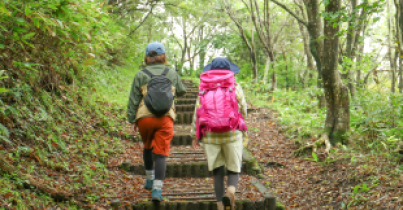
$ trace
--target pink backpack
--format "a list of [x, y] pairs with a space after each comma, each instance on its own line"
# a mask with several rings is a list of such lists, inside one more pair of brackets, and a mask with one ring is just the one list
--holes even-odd
[[197, 119], [196, 120], [196, 135], [198, 139], [205, 135], [205, 131], [217, 132], [218, 133], [227, 132], [236, 130], [246, 130], [246, 125], [241, 114], [238, 109], [238, 104], [235, 92], [235, 82], [234, 73], [228, 70], [210, 70], [200, 75], [200, 83], [199, 87], [200, 105], [196, 112]]

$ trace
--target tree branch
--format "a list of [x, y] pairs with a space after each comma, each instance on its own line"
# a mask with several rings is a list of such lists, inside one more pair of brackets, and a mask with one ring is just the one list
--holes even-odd
[[291, 10], [288, 7], [281, 3], [276, 0], [270, 0], [274, 3], [281, 7], [285, 10], [291, 15], [298, 21], [306, 27], [308, 27], [308, 23], [303, 20], [298, 16]]
[[150, 14], [152, 14], [154, 6], [155, 5], [151, 6], [150, 12], [147, 14], [145, 18], [143, 18], [143, 19], [140, 23], [135, 29], [130, 32], [128, 36], [131, 36], [138, 28], [142, 26], [142, 24], [146, 21]]
[[179, 41], [175, 36], [174, 34], [173, 37], [175, 41], [176, 41], [181, 49], [181, 51], [183, 51], [183, 47], [181, 43]]

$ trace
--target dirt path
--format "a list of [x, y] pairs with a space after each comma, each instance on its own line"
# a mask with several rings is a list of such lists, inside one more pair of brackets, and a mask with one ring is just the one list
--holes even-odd
[[[393, 173], [389, 168], [394, 168], [385, 157], [372, 155], [365, 155], [356, 154], [353, 163], [350, 158], [342, 158], [344, 154], [350, 157], [353, 154], [347, 154], [339, 150], [340, 154], [334, 156], [340, 159], [324, 166], [312, 160], [306, 160], [312, 155], [306, 155], [302, 157], [296, 157], [292, 154], [298, 147], [294, 145], [294, 141], [287, 138], [279, 129], [275, 123], [278, 116], [271, 111], [266, 109], [260, 109], [251, 114], [252, 116], [248, 118], [249, 149], [259, 161], [261, 167], [264, 168], [264, 174], [269, 177], [263, 180], [263, 181], [274, 193], [285, 206], [289, 209], [341, 209], [350, 204], [349, 209], [403, 209], [403, 177], [402, 173], [392, 176], [383, 170]], [[373, 188], [367, 191], [369, 192], [353, 193], [355, 186], [363, 186], [364, 182], [368, 186], [377, 185]], [[361, 187], [355, 192], [360, 192]]]

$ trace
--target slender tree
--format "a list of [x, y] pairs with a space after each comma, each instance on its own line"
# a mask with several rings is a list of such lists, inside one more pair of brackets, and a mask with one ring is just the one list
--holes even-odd
[[399, 92], [402, 93], [403, 91], [403, 49], [402, 45], [403, 37], [403, 0], [395, 0], [396, 12], [396, 34], [398, 43], [399, 59], [398, 66], [399, 64]]
[[[311, 81], [313, 78], [313, 74], [315, 70], [315, 68], [312, 54], [309, 47], [309, 36], [304, 25], [300, 22], [298, 22], [300, 32], [302, 37], [303, 37], [304, 47], [304, 53], [306, 57], [307, 64], [307, 68], [303, 74], [302, 80], [303, 84], [303, 87], [306, 87], [306, 80], [309, 78]], [[295, 3], [298, 7], [297, 11], [296, 9], [296, 14], [300, 16], [305, 21], [307, 20], [304, 8], [300, 0], [294, 0]]]
[[390, 0], [388, 0], [387, 10], [388, 14], [388, 55], [390, 64], [391, 72], [391, 92], [393, 93], [395, 92], [396, 80], [396, 64], [393, 52], [392, 39], [393, 38], [392, 29], [393, 24], [392, 23], [391, 4]]
[[[257, 59], [255, 47], [255, 44], [251, 38], [247, 36], [247, 29], [242, 24], [241, 17], [237, 16], [228, 0], [223, 0], [224, 10], [235, 24], [238, 30], [240, 36], [248, 48], [249, 50], [250, 57], [250, 61], [252, 69], [254, 81], [256, 81], [257, 77]], [[246, 18], [249, 19], [249, 17]]]
[[[349, 104], [350, 104], [348, 87], [344, 85], [338, 72], [339, 40], [338, 34], [339, 30], [338, 22], [340, 18], [337, 14], [341, 5], [341, 0], [335, 0], [329, 1], [327, 5], [325, 5], [325, 11], [328, 17], [337, 17], [324, 20], [324, 27], [322, 28], [322, 22], [319, 0], [304, 0], [304, 4], [307, 12], [308, 22], [305, 21], [297, 15], [285, 5], [275, 0], [271, 1], [283, 8], [298, 20], [302, 24], [307, 27], [310, 37], [310, 50], [316, 61], [317, 68], [319, 75], [318, 85], [320, 87], [322, 83], [324, 88], [327, 110], [325, 125], [325, 134], [323, 134], [321, 141], [326, 142], [329, 138], [331, 143], [344, 142], [342, 136], [350, 129], [350, 121]], [[327, 144], [327, 152], [330, 148], [330, 144]], [[323, 33], [324, 39], [320, 38]], [[321, 81], [323, 78], [323, 83]]]

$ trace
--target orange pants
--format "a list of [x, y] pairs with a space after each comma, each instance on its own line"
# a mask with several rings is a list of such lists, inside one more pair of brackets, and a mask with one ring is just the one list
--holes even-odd
[[159, 118], [154, 117], [146, 118], [139, 119], [137, 124], [145, 149], [153, 149], [153, 153], [165, 156], [169, 156], [169, 147], [173, 137], [173, 119], [168, 116], [164, 116]]

